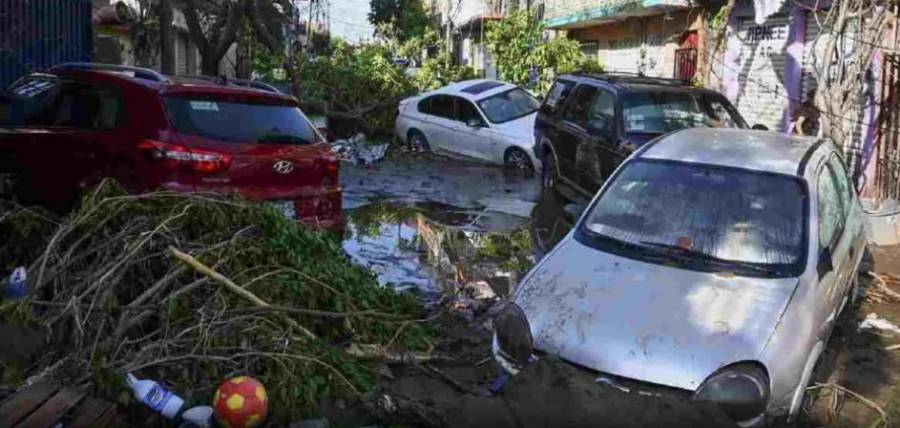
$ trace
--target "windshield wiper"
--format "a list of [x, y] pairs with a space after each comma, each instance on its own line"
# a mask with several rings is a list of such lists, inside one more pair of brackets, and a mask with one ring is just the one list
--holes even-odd
[[277, 143], [300, 144], [311, 144], [310, 140], [304, 138], [289, 134], [267, 134], [257, 139], [257, 143]]
[[680, 246], [649, 241], [642, 241], [639, 243], [646, 248], [655, 250], [659, 253], [664, 253], [679, 260], [692, 261], [698, 261], [715, 265], [724, 268], [738, 268], [766, 275], [780, 275], [782, 271], [769, 267], [761, 266], [751, 262], [727, 260], [715, 257], [708, 254], [684, 248]]

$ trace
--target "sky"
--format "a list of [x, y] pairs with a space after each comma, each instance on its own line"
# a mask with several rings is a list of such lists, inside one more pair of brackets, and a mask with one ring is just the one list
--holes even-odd
[[371, 39], [374, 29], [368, 21], [367, 16], [370, 9], [369, 4], [369, 0], [332, 0], [330, 12], [331, 22], [331, 34], [352, 41], [358, 41], [364, 39]]

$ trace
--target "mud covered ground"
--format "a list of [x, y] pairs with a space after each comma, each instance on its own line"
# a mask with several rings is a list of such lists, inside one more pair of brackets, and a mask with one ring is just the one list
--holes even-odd
[[[700, 408], [673, 391], [645, 391], [639, 385], [624, 391], [595, 381], [598, 375], [547, 356], [507, 383], [498, 394], [490, 392], [499, 375], [490, 359], [490, 324], [484, 312], [487, 300], [504, 297], [527, 270], [568, 233], [587, 201], [567, 202], [540, 194], [538, 177], [505, 172], [497, 168], [431, 157], [390, 159], [369, 167], [345, 167], [342, 172], [348, 223], [343, 247], [352, 259], [374, 271], [385, 286], [417, 290], [434, 310], [449, 310], [436, 353], [451, 356], [454, 360], [381, 367], [379, 386], [366, 407], [333, 402], [325, 406], [325, 413], [336, 427], [361, 425], [534, 427], [553, 426], [698, 426], [732, 426], [716, 409]], [[817, 376], [821, 385], [811, 391], [815, 398], [798, 425], [808, 427], [884, 427], [878, 408], [889, 418], [900, 422], [900, 352], [886, 348], [900, 342], [900, 336], [857, 328], [861, 320], [871, 313], [900, 324], [900, 302], [870, 296], [843, 314]], [[900, 277], [900, 248], [874, 248], [867, 269]], [[828, 385], [837, 384], [862, 396], [862, 400]], [[861, 284], [868, 286], [871, 279], [864, 276]]]
[[[883, 420], [888, 419], [894, 427], [900, 420], [900, 349], [889, 349], [893, 345], [900, 344], [900, 334], [876, 330], [861, 330], [858, 325], [872, 313], [895, 324], [900, 324], [900, 301], [887, 298], [878, 292], [871, 277], [863, 275], [860, 282], [864, 287], [864, 294], [857, 306], [846, 312], [835, 329], [827, 353], [817, 374], [817, 382], [824, 386], [812, 391], [817, 395], [813, 406], [808, 412], [804, 421], [806, 426], [853, 427], [872, 427], [885, 426]], [[871, 270], [885, 277], [900, 277], [900, 247], [870, 247], [871, 258], [864, 262], [864, 269]], [[837, 384], [863, 397], [854, 397], [852, 393], [826, 386], [831, 384]], [[900, 292], [900, 288], [894, 283], [893, 290]], [[880, 415], [879, 409], [885, 413]]]

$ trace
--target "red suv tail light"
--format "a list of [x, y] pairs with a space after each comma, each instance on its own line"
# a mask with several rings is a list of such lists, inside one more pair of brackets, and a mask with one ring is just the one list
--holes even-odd
[[151, 140], [144, 140], [137, 148], [148, 151], [153, 159], [159, 160], [167, 169], [174, 171], [191, 171], [204, 174], [210, 174], [220, 172], [228, 168], [232, 160], [232, 156], [230, 154], [201, 149], [190, 149], [181, 145]]
[[321, 158], [323, 174], [323, 180], [328, 183], [338, 184], [339, 170], [339, 161], [335, 157], [331, 156], [326, 156], [328, 157]]

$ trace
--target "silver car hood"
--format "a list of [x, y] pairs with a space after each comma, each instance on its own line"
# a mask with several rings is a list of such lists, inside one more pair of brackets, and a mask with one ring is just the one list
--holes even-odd
[[581, 244], [570, 236], [521, 284], [513, 299], [527, 314], [536, 349], [557, 355], [574, 363], [603, 372], [629, 378], [693, 391], [713, 372], [724, 365], [759, 358], [792, 295], [797, 279], [761, 279], [693, 271], [638, 261], [603, 252]]

